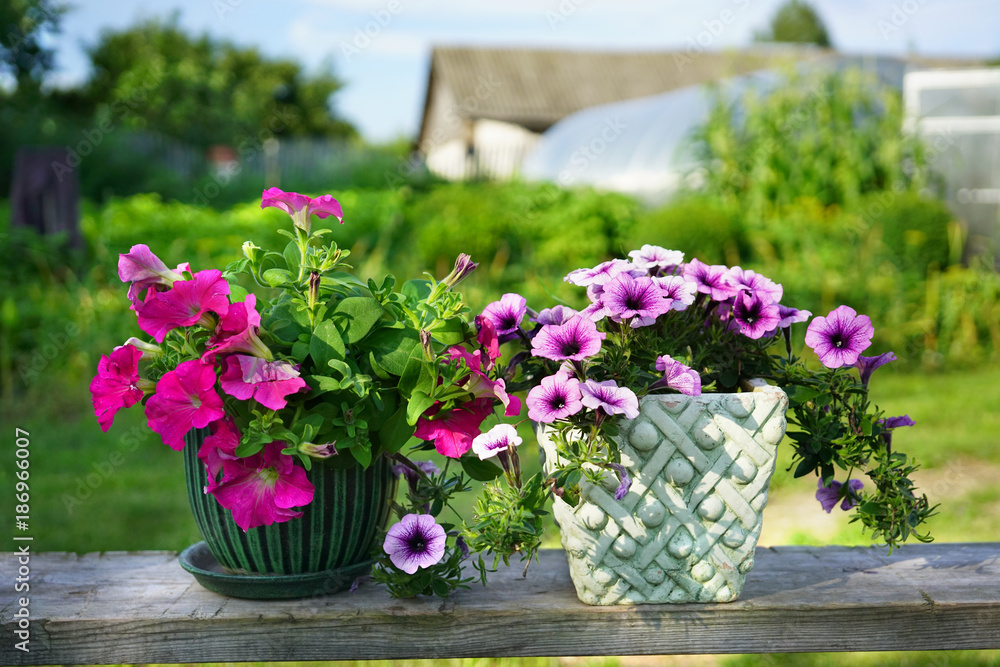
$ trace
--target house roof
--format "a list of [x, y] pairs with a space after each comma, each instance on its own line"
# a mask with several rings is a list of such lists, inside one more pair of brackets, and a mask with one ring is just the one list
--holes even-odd
[[663, 93], [671, 90], [750, 72], [783, 63], [803, 62], [833, 55], [833, 51], [811, 47], [788, 45], [761, 45], [754, 48], [724, 51], [583, 51], [519, 48], [437, 47], [432, 51], [431, 65], [419, 142], [423, 142], [427, 121], [427, 112], [437, 79], [447, 84], [457, 102], [456, 115], [468, 119], [489, 118], [518, 124], [537, 132], [543, 131], [559, 120], [579, 110], [597, 105]]

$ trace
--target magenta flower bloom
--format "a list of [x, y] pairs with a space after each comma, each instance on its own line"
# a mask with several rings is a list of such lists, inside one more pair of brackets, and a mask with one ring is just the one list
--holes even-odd
[[524, 297], [515, 293], [507, 293], [502, 296], [500, 300], [487, 305], [481, 314], [492, 323], [501, 343], [506, 342], [514, 338], [526, 313], [527, 303]]
[[316, 487], [309, 481], [306, 470], [294, 464], [293, 456], [280, 453], [286, 443], [275, 441], [265, 445], [264, 449], [252, 456], [224, 461], [223, 481], [210, 490], [221, 506], [232, 511], [234, 522], [246, 532], [252, 528], [284, 522], [303, 515], [302, 511], [296, 511], [291, 508], [306, 506], [312, 502]]
[[601, 263], [597, 267], [578, 269], [570, 272], [563, 280], [577, 286], [586, 287], [592, 285], [604, 285], [622, 272], [630, 270], [634, 267], [629, 261], [621, 259], [614, 259]]
[[203, 443], [198, 452], [198, 458], [205, 464], [208, 484], [204, 492], [208, 493], [217, 486], [219, 473], [223, 471], [225, 461], [237, 460], [235, 451], [240, 442], [240, 434], [234, 421], [227, 416], [210, 424], [211, 435], [205, 437]]
[[635, 278], [623, 272], [605, 284], [601, 300], [611, 320], [618, 322], [630, 319], [630, 327], [637, 328], [653, 324], [658, 316], [669, 311], [670, 305], [658, 284], [650, 277]]
[[118, 270], [120, 279], [124, 282], [130, 283], [128, 297], [132, 304], [131, 309], [134, 310], [145, 301], [148, 295], [148, 290], [163, 291], [158, 288], [169, 289], [175, 281], [184, 280], [183, 272], [190, 272], [190, 265], [186, 263], [179, 265], [176, 271], [170, 269], [143, 244], [137, 244], [132, 247], [128, 253], [119, 255]]
[[531, 420], [541, 423], [550, 423], [577, 413], [584, 408], [581, 399], [580, 382], [575, 378], [561, 372], [543, 379], [541, 383], [530, 390], [526, 398], [526, 403], [529, 409], [528, 416]]
[[699, 374], [689, 367], [675, 360], [670, 355], [662, 355], [656, 358], [655, 367], [659, 371], [664, 372], [664, 377], [655, 383], [651, 388], [659, 386], [665, 386], [690, 396], [696, 396], [701, 395], [701, 379]]
[[633, 419], [638, 416], [638, 400], [634, 392], [625, 387], [620, 387], [612, 380], [600, 382], [588, 379], [585, 383], [579, 385], [582, 397], [581, 402], [585, 407], [595, 410], [601, 410], [608, 415], [622, 414], [629, 419]]
[[414, 435], [418, 438], [429, 441], [433, 441], [437, 452], [451, 458], [459, 458], [471, 449], [473, 438], [480, 433], [480, 425], [493, 411], [493, 399], [477, 399], [463, 404], [441, 415], [439, 405], [433, 406], [418, 419]]
[[783, 294], [782, 286], [752, 270], [745, 270], [738, 266], [730, 268], [730, 274], [738, 289], [750, 291], [754, 295], [767, 302], [774, 303], [780, 302]]
[[408, 574], [414, 574], [418, 569], [431, 567], [440, 561], [444, 555], [446, 543], [446, 534], [444, 528], [436, 523], [432, 515], [426, 514], [407, 514], [401, 521], [389, 528], [383, 546], [384, 551], [388, 554], [393, 565]]
[[93, 379], [90, 385], [93, 407], [102, 431], [107, 432], [111, 426], [118, 410], [133, 406], [143, 398], [144, 392], [139, 385], [143, 383], [138, 372], [138, 362], [142, 355], [142, 351], [130, 345], [117, 346], [109, 356], [102, 356], [99, 362], [97, 375]]
[[494, 326], [491, 320], [481, 315], [477, 315], [474, 320], [478, 331], [477, 336], [477, 341], [480, 346], [480, 351], [486, 355], [488, 359], [487, 370], [492, 369], [496, 359], [500, 356], [498, 335]]
[[860, 380], [864, 386], [868, 386], [872, 373], [877, 369], [886, 364], [898, 360], [893, 352], [887, 352], [874, 357], [868, 357], [859, 355], [855, 365], [859, 370]]
[[482, 371], [480, 349], [470, 353], [463, 346], [453, 346], [447, 352], [452, 362], [461, 359], [471, 374], [459, 381], [460, 386], [471, 393], [477, 399], [487, 398], [499, 400], [504, 406], [506, 416], [516, 416], [520, 414], [520, 399], [507, 393], [504, 379], [492, 380]]
[[741, 333], [751, 339], [759, 339], [767, 333], [775, 330], [780, 319], [778, 304], [768, 301], [755, 293], [740, 292], [735, 298], [733, 309], [733, 318]]
[[800, 310], [779, 304], [779, 320], [777, 324], [777, 328], [786, 328], [795, 323], [799, 323], [807, 321], [812, 314], [809, 310]]
[[619, 479], [619, 485], [614, 494], [614, 498], [619, 501], [624, 499], [630, 489], [632, 483], [632, 479], [628, 474], [627, 470], [624, 465], [617, 463], [610, 463], [609, 465], [616, 473]]
[[694, 302], [698, 289], [697, 284], [687, 280], [681, 276], [666, 276], [652, 279], [657, 283], [671, 310], [682, 311]]
[[495, 426], [487, 432], [473, 438], [472, 451], [482, 460], [493, 457], [502, 452], [506, 452], [510, 448], [516, 447], [522, 443], [522, 438], [518, 436], [516, 429], [512, 425], [502, 423]]
[[176, 327], [189, 326], [199, 322], [208, 311], [214, 312], [220, 316], [225, 316], [229, 308], [229, 285], [218, 270], [199, 271], [191, 280], [176, 281], [170, 290], [154, 294], [137, 309], [139, 327], [154, 338], [158, 343], [162, 343], [167, 332]]
[[314, 214], [322, 219], [332, 215], [343, 225], [343, 213], [341, 205], [331, 195], [327, 194], [314, 199], [302, 194], [290, 192], [285, 192], [275, 187], [263, 191], [261, 208], [274, 207], [283, 210], [293, 218], [293, 224], [308, 233], [311, 227], [310, 215]]
[[644, 244], [641, 249], [628, 252], [632, 264], [651, 273], [666, 273], [682, 263], [684, 258], [684, 253], [676, 250], [668, 250], [659, 246]]
[[558, 305], [551, 308], [541, 310], [536, 316], [528, 319], [541, 325], [562, 325], [575, 315], [578, 315], [577, 311], [562, 305]]
[[736, 295], [739, 290], [727, 267], [722, 265], [707, 265], [696, 259], [692, 259], [689, 263], [684, 266], [683, 274], [686, 279], [695, 283], [698, 291], [708, 295], [715, 301], [724, 301]]
[[[829, 514], [840, 498], [842, 483], [836, 481], [832, 481], [830, 486], [824, 486], [822, 479], [818, 479], [818, 489], [815, 495], [816, 499], [821, 503], [821, 507]], [[855, 479], [851, 479], [847, 481], [848, 487], [845, 497], [840, 506], [842, 510], [846, 511], [855, 506], [858, 502], [857, 492], [863, 487], [863, 481]]]
[[829, 368], [837, 368], [855, 364], [860, 353], [870, 346], [874, 331], [870, 318], [865, 315], [857, 315], [855, 310], [845, 305], [841, 305], [826, 316], [814, 318], [807, 329], [805, 343], [817, 353], [822, 364]]
[[242, 353], [269, 360], [274, 359], [271, 351], [257, 336], [261, 322], [260, 316], [256, 310], [256, 295], [248, 294], [244, 302], [237, 302], [230, 305], [228, 311], [220, 320], [215, 332], [210, 340], [205, 354], [203, 358], [210, 361], [220, 354]]
[[164, 443], [176, 451], [182, 450], [184, 446], [184, 436], [193, 428], [203, 428], [212, 422], [224, 418], [223, 402], [215, 391], [216, 375], [214, 368], [197, 360], [190, 360], [181, 363], [173, 370], [163, 375], [157, 384], [155, 392], [144, 408], [150, 429], [160, 434]]
[[532, 340], [532, 356], [539, 356], [557, 361], [570, 360], [578, 361], [597, 354], [601, 348], [601, 341], [606, 337], [605, 333], [597, 331], [596, 323], [577, 314], [561, 325], [545, 325]]
[[224, 359], [224, 371], [220, 379], [221, 388], [228, 394], [242, 400], [254, 399], [262, 405], [273, 410], [280, 410], [288, 405], [285, 397], [309, 388], [295, 366], [288, 361], [276, 361], [270, 362], [260, 358], [243, 355], [231, 355]]

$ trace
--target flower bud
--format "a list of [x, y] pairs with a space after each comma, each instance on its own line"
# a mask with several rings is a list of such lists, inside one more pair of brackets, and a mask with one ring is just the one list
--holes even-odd
[[125, 345], [129, 345], [140, 350], [142, 354], [140, 358], [146, 360], [155, 358], [162, 354], [163, 352], [162, 348], [156, 344], [145, 342], [135, 337], [131, 337], [126, 341]]
[[453, 270], [442, 282], [449, 288], [453, 288], [460, 282], [470, 275], [479, 265], [471, 261], [471, 257], [465, 253], [461, 253], [456, 260]]
[[335, 441], [323, 444], [305, 443], [299, 444], [299, 451], [311, 457], [319, 459], [325, 459], [335, 455], [338, 453], [335, 447]]
[[242, 246], [242, 250], [244, 255], [254, 266], [258, 265], [263, 256], [263, 250], [251, 241], [245, 241]]

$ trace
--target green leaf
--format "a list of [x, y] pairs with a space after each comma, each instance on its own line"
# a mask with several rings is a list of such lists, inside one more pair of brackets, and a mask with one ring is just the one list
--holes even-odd
[[402, 329], [382, 328], [373, 333], [367, 342], [377, 364], [388, 373], [397, 376], [401, 376], [414, 349], [420, 347], [419, 336], [414, 330]]
[[799, 478], [807, 475], [815, 469], [816, 465], [815, 461], [810, 459], [803, 459], [797, 466], [793, 476], [795, 478]]
[[466, 326], [460, 317], [441, 321], [440, 323], [432, 329], [432, 336], [441, 343], [445, 345], [456, 345], [466, 340], [467, 336]]
[[307, 313], [297, 309], [294, 303], [288, 302], [276, 304], [262, 319], [262, 326], [275, 338], [280, 342], [290, 345], [297, 341], [302, 334], [311, 334]]
[[460, 461], [464, 471], [474, 480], [485, 482], [491, 481], [497, 478], [503, 473], [499, 467], [488, 461], [481, 460], [477, 457], [469, 456], [463, 456]]
[[350, 448], [350, 452], [363, 468], [368, 468], [372, 460], [372, 455], [370, 447], [370, 444], [358, 444], [357, 446]]
[[378, 432], [382, 449], [390, 454], [398, 452], [413, 435], [414, 430], [412, 426], [407, 423], [407, 412], [406, 405], [398, 409], [384, 424]]
[[330, 377], [322, 375], [308, 375], [303, 378], [311, 390], [309, 395], [310, 399], [330, 391], [338, 391], [342, 389], [340, 381]]
[[338, 303], [333, 311], [333, 315], [347, 345], [353, 345], [365, 337], [382, 317], [384, 310], [378, 300], [372, 297], [358, 297], [346, 297]]
[[286, 245], [283, 254], [290, 275], [298, 274], [300, 266], [300, 261], [301, 253], [296, 241], [292, 241]]
[[426, 394], [430, 394], [436, 386], [437, 379], [429, 364], [424, 358], [422, 348], [418, 346], [413, 349], [401, 375], [398, 387], [403, 396], [411, 395], [416, 391], [420, 391]]
[[409, 425], [414, 425], [423, 413], [429, 408], [434, 405], [435, 399], [420, 391], [414, 391], [407, 404], [406, 420]]
[[346, 347], [334, 323], [329, 320], [324, 320], [317, 325], [313, 332], [309, 346], [309, 353], [318, 369], [327, 368], [330, 360], [344, 360], [346, 356]]
[[231, 284], [230, 287], [230, 299], [231, 303], [243, 302], [249, 293], [246, 289], [239, 285]]
[[277, 287], [294, 282], [293, 281], [292, 274], [287, 270], [275, 268], [271, 268], [264, 271], [261, 276], [265, 282], [272, 287]]
[[405, 282], [400, 291], [405, 295], [419, 301], [425, 300], [431, 294], [431, 287], [429, 281], [422, 279], [415, 279]]

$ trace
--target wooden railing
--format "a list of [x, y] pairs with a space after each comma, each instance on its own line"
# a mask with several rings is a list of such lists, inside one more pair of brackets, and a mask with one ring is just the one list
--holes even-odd
[[[518, 564], [495, 575], [485, 589], [477, 584], [447, 600], [427, 597], [396, 601], [375, 584], [362, 585], [357, 592], [292, 601], [252, 601], [223, 597], [200, 587], [169, 552], [111, 552], [100, 554], [41, 553], [30, 556], [30, 592], [12, 593], [19, 566], [16, 554], [3, 554], [2, 573], [0, 664], [60, 664], [165, 663], [470, 657], [917, 650], [1000, 648], [1000, 543], [909, 545], [890, 555], [875, 548], [789, 547], [759, 549], [741, 599], [729, 604], [707, 604], [588, 607], [577, 601], [562, 551], [544, 551], [523, 578]], [[20, 609], [28, 609], [28, 652], [17, 649]]]

